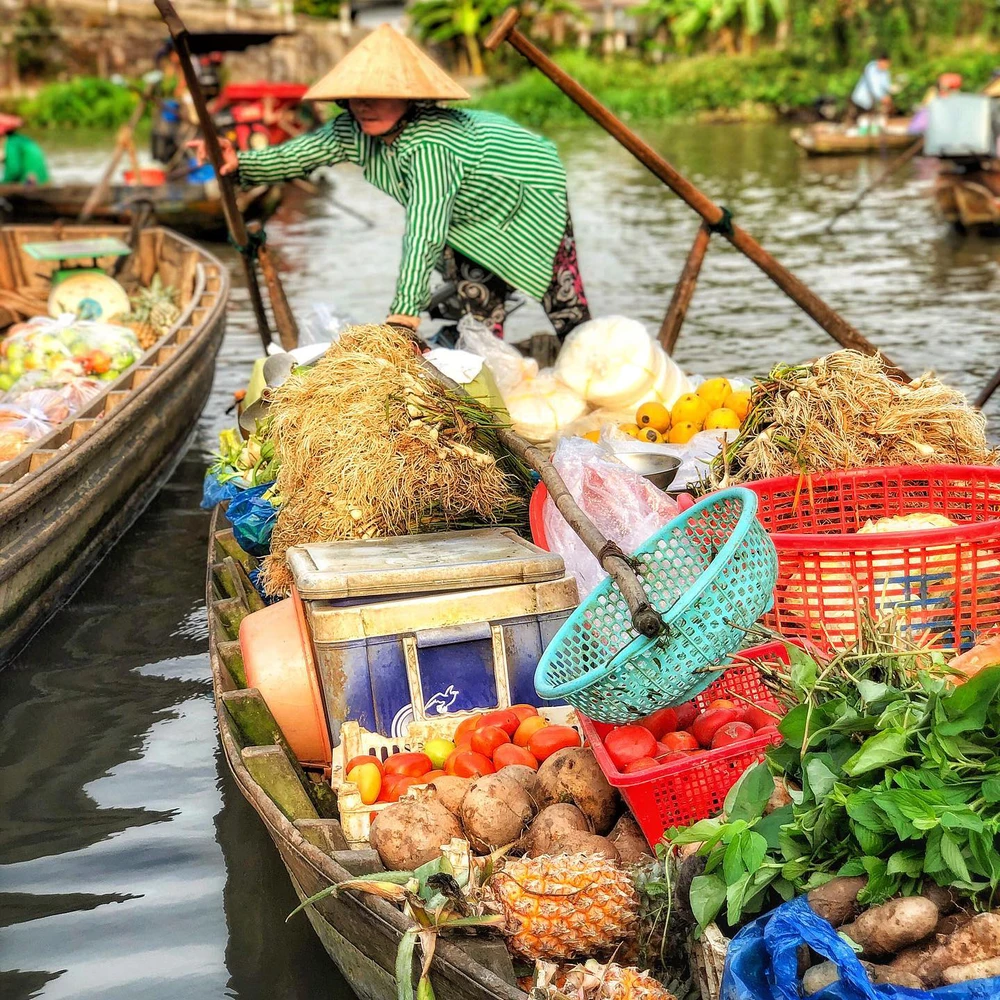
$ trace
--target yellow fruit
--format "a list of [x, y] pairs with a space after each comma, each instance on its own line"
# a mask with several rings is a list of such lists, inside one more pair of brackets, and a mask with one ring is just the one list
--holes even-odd
[[689, 421], [681, 421], [673, 425], [671, 429], [667, 440], [672, 444], [686, 444], [699, 430], [699, 426]]
[[625, 967], [613, 962], [603, 966], [597, 959], [590, 959], [583, 965], [576, 966], [567, 973], [561, 989], [561, 995], [576, 997], [585, 997], [589, 1000], [677, 1000], [669, 990], [647, 973], [635, 967]]
[[430, 759], [435, 769], [443, 768], [447, 759], [456, 747], [455, 743], [449, 740], [441, 738], [434, 738], [427, 741], [424, 746], [423, 751]]
[[738, 429], [740, 425], [740, 419], [738, 415], [735, 411], [725, 408], [717, 408], [710, 412], [706, 418], [704, 426], [704, 430], [725, 429]]
[[600, 432], [596, 430], [586, 432], [582, 435], [584, 439], [597, 443], [600, 439]]
[[710, 409], [702, 398], [695, 393], [689, 393], [681, 396], [674, 404], [671, 410], [672, 427], [680, 423], [691, 423], [697, 427], [701, 426]]
[[355, 766], [347, 775], [347, 781], [356, 784], [362, 800], [365, 805], [371, 805], [376, 801], [381, 790], [382, 776], [378, 766], [374, 763], [366, 763]]
[[646, 427], [639, 432], [638, 439], [649, 443], [662, 443], [664, 439], [663, 435], [657, 430], [651, 427]]
[[649, 402], [641, 405], [636, 413], [636, 424], [641, 428], [649, 427], [661, 433], [668, 430], [672, 418], [669, 410], [659, 402]]
[[637, 424], [631, 423], [623, 423], [619, 425], [619, 430], [631, 437], [637, 437], [640, 429]]
[[726, 398], [723, 404], [725, 408], [730, 409], [737, 413], [741, 423], [746, 417], [750, 407], [750, 392], [747, 390], [737, 390], [730, 393]]
[[599, 855], [581, 853], [576, 855], [546, 856], [508, 860], [489, 882], [489, 893], [500, 907], [508, 923], [505, 929], [511, 951], [530, 961], [542, 958], [564, 959], [595, 954], [611, 949], [635, 934], [638, 920], [638, 898], [630, 875], [616, 864]]
[[709, 411], [722, 407], [726, 398], [732, 391], [732, 387], [727, 378], [715, 378], [704, 381], [697, 389], [697, 394], [706, 404]]

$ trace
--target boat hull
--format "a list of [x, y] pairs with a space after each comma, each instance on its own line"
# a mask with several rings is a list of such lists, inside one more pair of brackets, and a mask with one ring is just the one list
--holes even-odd
[[112, 385], [106, 397], [95, 402], [19, 459], [0, 468], [0, 664], [16, 653], [85, 579], [157, 493], [182, 456], [210, 392], [217, 353], [223, 336], [228, 279], [220, 263], [177, 235], [166, 236], [174, 247], [198, 254], [202, 277], [187, 322]]
[[1000, 230], [1000, 170], [984, 171], [961, 174], [943, 170], [937, 178], [934, 191], [935, 201], [939, 212], [946, 221], [966, 229], [975, 229], [990, 233]]
[[877, 155], [907, 148], [918, 138], [909, 134], [903, 129], [888, 131], [875, 135], [846, 135], [840, 127], [821, 124], [802, 129], [794, 129], [791, 133], [792, 141], [809, 157], [837, 156], [856, 156]]

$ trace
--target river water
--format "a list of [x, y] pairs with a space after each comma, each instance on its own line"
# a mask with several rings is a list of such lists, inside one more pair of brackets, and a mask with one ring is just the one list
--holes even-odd
[[[0, 678], [0, 995], [9, 1000], [28, 998], [311, 1000], [352, 996], [302, 918], [284, 924], [295, 898], [267, 835], [230, 780], [218, 747], [211, 700], [203, 583], [208, 517], [198, 509], [202, 472], [219, 430], [232, 421], [223, 413], [259, 351], [244, 288], [235, 287], [213, 392], [190, 450], [171, 481], [74, 598]], [[827, 235], [815, 235], [835, 208], [846, 203], [881, 169], [879, 160], [806, 161], [798, 156], [782, 126], [674, 126], [642, 127], [650, 141], [831, 304], [911, 374], [932, 367], [974, 395], [1000, 363], [1000, 242], [954, 234], [934, 218], [928, 194], [933, 172], [917, 162]], [[582, 267], [594, 314], [621, 313], [658, 326], [696, 228], [695, 216], [610, 140], [585, 127], [558, 136], [567, 165]], [[391, 296], [402, 231], [402, 211], [348, 168], [334, 171], [335, 193], [286, 204], [268, 228], [293, 305], [305, 313], [318, 302], [363, 321], [381, 319]], [[760, 374], [776, 360], [806, 360], [832, 344], [764, 276], [721, 240], [709, 255], [676, 354], [685, 368], [707, 374]], [[56, 178], [95, 179], [110, 141], [72, 135], [45, 137]], [[539, 309], [531, 304], [511, 318], [512, 339], [546, 328]], [[239, 284], [237, 263], [228, 247], [217, 247]], [[338, 205], [366, 214], [371, 229]]]

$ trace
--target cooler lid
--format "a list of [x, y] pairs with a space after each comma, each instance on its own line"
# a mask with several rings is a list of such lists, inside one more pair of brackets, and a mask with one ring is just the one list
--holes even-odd
[[328, 600], [351, 597], [463, 590], [548, 581], [561, 578], [565, 571], [562, 557], [539, 548], [507, 528], [485, 528], [408, 536], [316, 543], [290, 547], [285, 555], [297, 589], [304, 600]]

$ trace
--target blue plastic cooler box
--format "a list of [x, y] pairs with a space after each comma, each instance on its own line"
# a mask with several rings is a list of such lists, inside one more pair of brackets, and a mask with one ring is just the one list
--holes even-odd
[[409, 723], [442, 714], [496, 708], [521, 703], [539, 704], [532, 677], [542, 652], [579, 602], [575, 579], [567, 574], [561, 557], [538, 548], [508, 529], [478, 529], [391, 538], [313, 544], [289, 548], [287, 559], [305, 607], [333, 743], [338, 744], [341, 723], [348, 719], [384, 736], [403, 736]]

